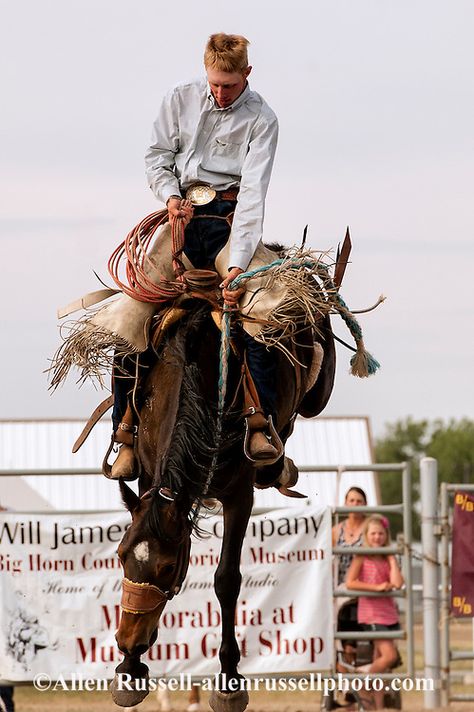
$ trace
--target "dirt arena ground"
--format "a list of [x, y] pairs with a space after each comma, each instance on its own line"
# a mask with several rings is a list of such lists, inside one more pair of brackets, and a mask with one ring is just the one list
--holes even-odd
[[[16, 712], [119, 712], [120, 708], [113, 703], [108, 693], [44, 693], [36, 692], [30, 688], [17, 688], [15, 693], [16, 707]], [[248, 712], [319, 712], [320, 706], [320, 693], [275, 693], [272, 697], [270, 693], [257, 692], [251, 695]], [[412, 712], [424, 712], [422, 693], [406, 693], [403, 697], [403, 709]], [[138, 708], [139, 712], [158, 712], [160, 708], [155, 696], [151, 694]], [[173, 712], [185, 712], [187, 704], [186, 696], [180, 693], [172, 693]], [[473, 703], [453, 703], [447, 708], [438, 708], [451, 712], [471, 712]], [[206, 700], [203, 695], [202, 706], [204, 712], [210, 709], [207, 705]]]
[[[16, 712], [100, 712], [117, 712], [121, 709], [114, 704], [108, 692], [39, 692], [30, 687], [21, 686], [15, 689]], [[318, 692], [268, 692], [261, 691], [251, 693], [248, 712], [319, 712], [321, 696]], [[454, 623], [451, 627], [451, 639], [452, 649], [472, 649], [472, 623], [468, 619]], [[403, 709], [412, 712], [424, 712], [423, 693], [419, 692], [402, 693]], [[171, 693], [173, 712], [185, 712], [187, 705], [187, 693]], [[416, 668], [421, 671], [423, 663], [422, 653], [423, 645], [421, 628], [416, 625]], [[154, 692], [138, 708], [139, 712], [158, 712], [160, 708]], [[447, 708], [443, 708], [443, 712], [471, 712], [474, 708], [474, 702], [453, 703]], [[473, 671], [472, 662], [467, 661], [460, 664], [459, 668], [469, 672]], [[474, 685], [469, 688], [456, 687], [456, 693], [474, 693]], [[204, 711], [210, 709], [207, 705], [207, 693], [202, 694], [202, 707]], [[401, 644], [402, 657], [404, 652]]]

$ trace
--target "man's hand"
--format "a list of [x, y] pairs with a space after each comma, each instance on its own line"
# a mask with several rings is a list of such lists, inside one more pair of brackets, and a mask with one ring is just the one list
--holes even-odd
[[232, 290], [227, 289], [228, 285], [240, 274], [241, 274], [245, 271], [238, 267], [234, 267], [229, 271], [228, 275], [223, 282], [219, 285], [222, 290], [223, 295], [226, 306], [227, 305], [235, 308], [239, 300], [245, 291], [245, 287], [240, 287], [236, 289]]
[[171, 221], [171, 217], [177, 217], [183, 219], [185, 228], [193, 218], [194, 208], [191, 201], [172, 196], [167, 202], [168, 216], [169, 221]]

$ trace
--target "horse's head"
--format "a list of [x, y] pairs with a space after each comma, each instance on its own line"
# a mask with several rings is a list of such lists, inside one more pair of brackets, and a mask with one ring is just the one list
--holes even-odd
[[132, 522], [119, 545], [118, 552], [124, 571], [121, 607], [122, 613], [119, 627], [116, 636], [118, 646], [123, 653], [131, 657], [141, 656], [157, 638], [157, 626], [162, 612], [167, 602], [178, 592], [187, 572], [189, 557], [191, 527], [185, 510], [181, 509], [172, 492], [164, 488], [154, 487], [139, 498], [125, 483], [121, 482], [121, 490], [124, 501], [132, 516]]

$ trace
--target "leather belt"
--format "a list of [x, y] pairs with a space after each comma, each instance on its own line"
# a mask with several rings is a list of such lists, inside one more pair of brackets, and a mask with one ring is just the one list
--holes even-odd
[[216, 194], [216, 199], [226, 201], [237, 201], [237, 198], [239, 190], [236, 187], [235, 189], [231, 189], [224, 191], [217, 191]]
[[239, 190], [238, 188], [231, 188], [222, 191], [218, 191], [212, 188], [212, 186], [202, 183], [196, 183], [181, 191], [182, 196], [188, 199], [196, 206], [208, 204], [214, 200], [218, 200], [236, 202]]

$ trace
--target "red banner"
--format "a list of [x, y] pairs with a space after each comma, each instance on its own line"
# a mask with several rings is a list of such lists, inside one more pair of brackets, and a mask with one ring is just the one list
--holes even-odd
[[451, 580], [451, 612], [454, 617], [473, 617], [474, 613], [474, 495], [461, 491], [456, 491], [454, 499]]

